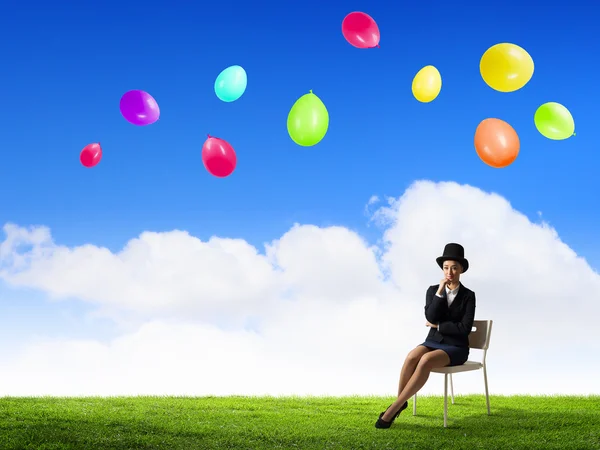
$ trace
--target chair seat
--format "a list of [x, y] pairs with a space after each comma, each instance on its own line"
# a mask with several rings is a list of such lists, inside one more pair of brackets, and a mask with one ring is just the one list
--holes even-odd
[[432, 372], [441, 373], [455, 373], [469, 371], [477, 370], [483, 368], [483, 364], [479, 362], [473, 361], [466, 361], [463, 365], [455, 366], [450, 366], [439, 368], [433, 369]]

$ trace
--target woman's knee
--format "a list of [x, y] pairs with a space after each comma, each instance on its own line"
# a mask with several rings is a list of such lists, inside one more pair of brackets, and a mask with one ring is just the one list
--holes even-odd
[[444, 352], [440, 351], [433, 351], [424, 355], [420, 360], [417, 367], [430, 370], [434, 368], [446, 366], [449, 362], [449, 358]]
[[425, 368], [431, 365], [432, 361], [432, 358], [430, 354], [426, 354], [419, 360], [418, 365], [420, 367]]
[[418, 364], [422, 359], [428, 352], [429, 350], [425, 347], [419, 346], [409, 352], [407, 356], [406, 361], [413, 364]]

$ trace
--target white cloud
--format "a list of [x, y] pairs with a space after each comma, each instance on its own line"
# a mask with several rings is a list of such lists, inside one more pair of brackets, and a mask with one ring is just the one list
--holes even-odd
[[[425, 289], [441, 277], [435, 261], [446, 242], [461, 242], [472, 265], [462, 281], [477, 293], [477, 318], [494, 318], [495, 324], [488, 358], [491, 393], [600, 393], [598, 378], [600, 345], [595, 335], [600, 303], [589, 293], [600, 292], [600, 276], [570, 249], [547, 224], [533, 224], [500, 196], [453, 183], [417, 182], [401, 198], [390, 200], [372, 216], [384, 231], [379, 247], [370, 247], [358, 234], [343, 227], [296, 226], [260, 251], [242, 240], [215, 238], [203, 242], [185, 232], [143, 233], [117, 254], [92, 245], [70, 248], [53, 243], [49, 229], [5, 226], [6, 239], [0, 245], [0, 278], [12, 285], [43, 290], [56, 301], [76, 297], [116, 320], [132, 317], [137, 321], [118, 338], [109, 342], [39, 339], [28, 343], [16, 359], [0, 362], [0, 395], [76, 395], [177, 394], [181, 395], [330, 394], [394, 394], [404, 354], [425, 339], [423, 308]], [[457, 375], [454, 386], [458, 393], [482, 392], [481, 373]], [[441, 378], [433, 374], [423, 393], [441, 393]], [[243, 328], [251, 320], [258, 331]]]
[[366, 204], [371, 205], [377, 203], [380, 201], [379, 197], [376, 195], [372, 195], [368, 201], [368, 203]]
[[380, 198], [376, 195], [372, 195], [369, 199], [367, 203], [364, 208], [364, 213], [369, 216], [372, 215], [372, 206], [380, 202]]

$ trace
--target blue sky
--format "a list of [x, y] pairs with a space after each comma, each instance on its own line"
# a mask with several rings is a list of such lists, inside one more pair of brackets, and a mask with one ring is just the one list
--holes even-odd
[[[294, 221], [320, 224], [339, 223], [364, 229], [363, 205], [372, 194], [398, 196], [414, 179], [451, 180], [498, 192], [531, 218], [540, 210], [576, 250], [600, 263], [600, 255], [589, 244], [600, 217], [594, 180], [599, 157], [594, 98], [597, 87], [598, 59], [592, 56], [599, 40], [593, 18], [573, 1], [558, 8], [537, 8], [514, 1], [462, 9], [451, 3], [335, 2], [265, 3], [265, 8], [235, 1], [226, 12], [216, 3], [179, 5], [133, 1], [104, 3], [95, 9], [78, 2], [56, 4], [10, 2], [1, 15], [3, 107], [1, 111], [3, 147], [0, 169], [0, 222], [49, 225], [57, 240], [68, 245], [92, 241], [116, 249], [142, 230], [186, 229], [203, 238], [214, 234], [240, 236], [259, 244], [286, 230]], [[490, 45], [505, 41], [516, 43], [529, 51], [536, 65], [534, 77], [523, 90], [500, 95], [486, 86], [478, 73], [479, 58]], [[521, 154], [511, 167], [497, 171], [482, 164], [473, 150], [473, 133], [480, 119], [499, 116], [513, 125], [522, 140]], [[287, 137], [286, 116], [295, 100], [312, 88], [329, 109], [331, 121], [327, 137], [315, 148], [299, 148]], [[532, 120], [536, 107], [549, 100], [563, 103], [573, 112], [577, 137], [563, 142], [549, 141], [537, 133]], [[208, 133], [228, 140], [238, 152], [239, 164], [234, 176], [224, 180], [209, 177], [201, 164], [201, 147]], [[151, 127], [132, 127], [119, 114], [119, 98], [127, 89], [145, 89], [157, 99], [162, 112], [160, 121]], [[360, 51], [347, 44], [341, 33], [342, 18], [352, 10], [364, 10], [373, 16], [381, 29], [381, 49]], [[240, 63], [249, 75], [248, 89], [242, 99], [232, 104], [221, 103], [213, 93], [213, 81], [223, 67]], [[410, 88], [413, 75], [428, 63], [438, 67], [443, 77], [443, 91], [433, 104], [420, 104], [412, 98]], [[83, 145], [100, 140], [105, 156], [97, 169], [83, 170], [77, 156]]]
[[[80, 2], [11, 2], [0, 15], [2, 106], [2, 158], [0, 164], [0, 223], [49, 225], [57, 242], [67, 245], [92, 243], [116, 250], [144, 230], [184, 229], [204, 240], [213, 235], [244, 238], [257, 246], [282, 234], [295, 222], [323, 225], [344, 224], [373, 239], [362, 209], [372, 195], [399, 197], [415, 179], [452, 180], [504, 195], [516, 209], [537, 221], [537, 211], [560, 232], [561, 238], [596, 267], [600, 267], [600, 250], [594, 239], [600, 218], [596, 177], [598, 160], [597, 109], [597, 21], [576, 2], [543, 8], [511, 0], [500, 5], [483, 2], [472, 8], [444, 2], [427, 3], [310, 1], [266, 3], [259, 6], [235, 0], [225, 10], [219, 3], [107, 2], [93, 8]], [[488, 46], [508, 41], [523, 46], [534, 57], [535, 75], [526, 87], [514, 93], [501, 94], [487, 87], [479, 75], [479, 59]], [[509, 121], [521, 137], [521, 153], [513, 166], [498, 170], [483, 165], [473, 149], [473, 135], [478, 122], [490, 116]], [[296, 99], [311, 89], [322, 99], [330, 112], [330, 130], [318, 146], [305, 149], [294, 144], [286, 132], [287, 113]], [[545, 139], [534, 128], [533, 115], [538, 105], [550, 101], [562, 102], [574, 114], [577, 136], [559, 143]], [[238, 169], [227, 179], [212, 178], [203, 168], [200, 151], [207, 133], [228, 140], [238, 153]], [[342, 17], [353, 10], [363, 10], [376, 19], [381, 31], [381, 49], [359, 50], [350, 46], [341, 35]], [[161, 107], [161, 120], [148, 128], [129, 125], [119, 114], [119, 98], [129, 89], [147, 90]], [[221, 70], [236, 63], [246, 68], [249, 88], [238, 102], [227, 104], [218, 100], [213, 91], [214, 79]], [[411, 79], [422, 66], [433, 64], [442, 72], [443, 91], [432, 104], [420, 104], [411, 96]], [[85, 144], [101, 141], [105, 154], [100, 165], [89, 171], [80, 166], [78, 156]]]

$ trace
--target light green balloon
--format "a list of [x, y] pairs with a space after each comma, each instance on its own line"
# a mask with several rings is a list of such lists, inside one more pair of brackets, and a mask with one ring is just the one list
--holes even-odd
[[304, 95], [297, 100], [292, 107], [289, 113], [287, 121], [287, 126], [288, 132], [292, 140], [298, 145], [307, 147], [315, 145], [321, 141], [327, 133], [329, 124], [329, 115], [326, 107], [322, 101], [310, 89], [310, 93]]
[[535, 113], [534, 120], [536, 127], [540, 133], [548, 139], [557, 140], [564, 140], [574, 135], [575, 126], [573, 117], [568, 109], [561, 104], [554, 102], [549, 102], [540, 106]]

